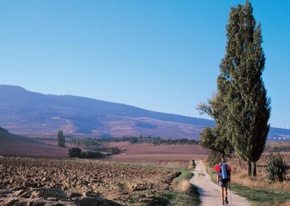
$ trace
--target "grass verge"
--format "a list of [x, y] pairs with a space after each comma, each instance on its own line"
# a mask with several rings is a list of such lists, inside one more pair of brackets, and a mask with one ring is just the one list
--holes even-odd
[[[200, 204], [198, 189], [189, 183], [189, 179], [192, 177], [192, 173], [189, 169], [171, 168], [163, 168], [151, 166], [145, 166], [143, 167], [147, 167], [159, 169], [171, 170], [182, 173], [179, 176], [173, 179], [170, 190], [165, 190], [164, 192], [160, 192], [156, 194], [151, 198], [146, 201], [141, 205], [148, 206], [182, 206], [189, 205], [196, 206]], [[142, 165], [138, 165], [142, 167], [144, 166]]]
[[290, 191], [271, 190], [255, 189], [235, 184], [231, 184], [231, 189], [237, 193], [239, 195], [245, 197], [256, 206], [273, 205], [278, 203], [281, 204], [286, 202], [289, 201], [290, 197]]
[[153, 199], [153, 201], [148, 204], [148, 206], [159, 205], [170, 205], [174, 206], [195, 205], [199, 205], [199, 202], [200, 203], [198, 190], [194, 186], [189, 183], [189, 179], [193, 176], [190, 170], [188, 169], [170, 168], [175, 171], [181, 172], [181, 174], [173, 180], [172, 187], [173, 185], [173, 191], [167, 191], [160, 194]]
[[[250, 201], [252, 206], [281, 206], [290, 206], [290, 191], [280, 190], [271, 190], [267, 189], [267, 190], [259, 188], [252, 188], [232, 183], [230, 185], [230, 192], [234, 191], [237, 194], [246, 198]], [[216, 173], [212, 172], [207, 169], [212, 181], [215, 182], [216, 180]]]

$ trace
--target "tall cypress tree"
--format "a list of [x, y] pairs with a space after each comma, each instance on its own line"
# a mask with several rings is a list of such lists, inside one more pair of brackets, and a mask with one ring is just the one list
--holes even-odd
[[247, 0], [245, 5], [238, 5], [238, 7], [231, 8], [229, 20], [227, 27], [227, 38], [226, 53], [220, 65], [220, 69], [221, 73], [218, 79], [219, 84], [227, 91], [225, 98], [227, 120], [226, 129], [236, 152], [243, 159], [248, 162], [248, 175], [256, 176], [256, 163], [259, 159], [264, 149], [269, 129], [268, 121], [270, 116], [270, 99], [267, 98], [266, 91], [262, 78], [262, 73], [264, 69], [265, 61], [265, 56], [261, 44], [262, 44], [261, 25], [257, 25], [253, 15], [253, 9], [250, 2]]
[[65, 138], [63, 134], [63, 132], [64, 131], [60, 130], [58, 132], [58, 146], [61, 147], [65, 147]]

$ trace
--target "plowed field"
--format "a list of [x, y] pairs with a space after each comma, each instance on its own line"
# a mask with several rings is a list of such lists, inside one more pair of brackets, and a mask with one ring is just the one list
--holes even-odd
[[172, 190], [171, 186], [173, 179], [180, 174], [171, 170], [151, 168], [147, 168], [136, 166], [126, 166], [112, 163], [108, 164], [95, 161], [61, 160], [35, 159], [26, 158], [0, 157], [0, 187], [23, 189], [36, 188], [44, 187], [45, 188], [57, 188], [79, 192], [93, 193], [121, 204], [139, 204], [151, 201], [157, 194], [166, 190]]

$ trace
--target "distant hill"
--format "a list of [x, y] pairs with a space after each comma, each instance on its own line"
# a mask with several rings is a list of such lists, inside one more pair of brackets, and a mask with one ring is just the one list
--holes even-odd
[[172, 138], [183, 138], [185, 137], [199, 139], [199, 132], [206, 126], [212, 126], [214, 122], [206, 119], [188, 117], [151, 111], [127, 105], [103, 101], [87, 98], [68, 95], [46, 95], [39, 93], [28, 91], [21, 87], [15, 86], [0, 85], [0, 126], [15, 134], [44, 135], [56, 135], [60, 128], [67, 135], [100, 136], [104, 137], [111, 136], [115, 137], [130, 136], [158, 136]]
[[[137, 136], [141, 135], [146, 136], [160, 136], [166, 138], [190, 138], [199, 139], [199, 134], [205, 126], [214, 126], [214, 122], [206, 119], [189, 117], [184, 116], [151, 111], [127, 105], [103, 101], [82, 97], [67, 95], [46, 95], [39, 93], [28, 91], [21, 87], [17, 86], [0, 85], [0, 126], [15, 134], [34, 135], [57, 135], [58, 130], [62, 129], [65, 135], [73, 135], [107, 137]], [[289, 130], [276, 129], [272, 129], [270, 135], [290, 135]]]

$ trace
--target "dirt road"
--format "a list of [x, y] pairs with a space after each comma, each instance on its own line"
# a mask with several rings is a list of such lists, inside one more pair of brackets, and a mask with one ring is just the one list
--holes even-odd
[[[202, 161], [196, 161], [196, 166], [193, 172], [193, 176], [190, 180], [190, 183], [195, 185], [198, 189], [200, 194], [201, 206], [215, 206], [222, 205], [222, 201], [220, 195], [220, 190], [219, 186], [211, 181], [210, 176], [206, 173], [206, 169]], [[250, 205], [247, 199], [243, 197], [237, 195], [230, 191], [228, 191], [228, 198], [229, 204], [227, 205], [238, 206], [248, 206]]]

